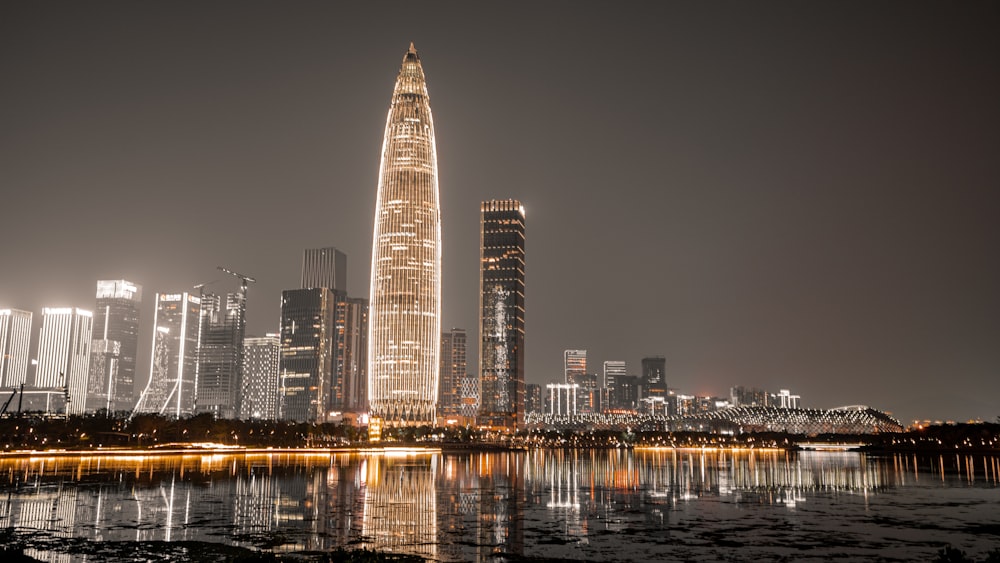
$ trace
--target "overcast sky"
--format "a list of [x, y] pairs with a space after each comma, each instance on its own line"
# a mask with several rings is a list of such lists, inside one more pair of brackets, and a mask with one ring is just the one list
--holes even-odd
[[668, 384], [686, 393], [727, 395], [732, 384], [792, 390], [811, 408], [870, 403], [902, 418], [996, 419], [1000, 410], [1000, 4], [994, 2], [797, 2], [785, 3], [379, 2], [6, 2], [0, 8], [0, 306], [34, 310], [36, 339], [42, 306], [94, 306], [95, 280], [125, 277], [145, 288], [138, 374], [146, 374], [154, 292], [179, 292], [213, 279], [216, 291], [234, 290], [238, 283], [215, 269], [219, 264], [258, 278], [250, 290], [249, 333], [277, 330], [280, 290], [298, 287], [302, 248], [334, 245], [348, 254], [349, 294], [367, 298], [379, 152], [393, 83], [410, 40], [416, 43], [426, 73], [436, 128], [443, 221], [443, 327], [466, 327], [476, 343], [479, 202], [491, 198], [520, 198], [527, 216], [526, 365], [528, 383], [561, 379], [563, 349], [586, 348], [593, 373], [607, 360], [625, 360], [636, 374], [643, 355], [666, 356]]

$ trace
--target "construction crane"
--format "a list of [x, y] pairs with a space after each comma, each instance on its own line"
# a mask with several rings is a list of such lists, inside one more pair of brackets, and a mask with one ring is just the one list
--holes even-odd
[[211, 280], [213, 281], [204, 282], [196, 285], [191, 288], [194, 289], [198, 289], [200, 293], [202, 292], [204, 287], [218, 282], [218, 280]]
[[[12, 390], [11, 395], [6, 401], [0, 409], [0, 416], [2, 416], [7, 410], [10, 404], [17, 393], [17, 389], [16, 388]], [[22, 387], [23, 389], [23, 384]]]
[[236, 272], [222, 266], [218, 266], [217, 269], [223, 272], [236, 277], [241, 280], [241, 290], [243, 295], [246, 296], [247, 289], [248, 283], [255, 283], [256, 279], [252, 277]]

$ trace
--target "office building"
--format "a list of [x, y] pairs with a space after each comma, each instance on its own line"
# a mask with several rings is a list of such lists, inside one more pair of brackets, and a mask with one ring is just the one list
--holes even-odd
[[479, 396], [480, 388], [478, 377], [472, 376], [468, 376], [461, 379], [461, 402], [460, 415], [467, 420], [474, 420], [479, 412], [480, 400]]
[[69, 403], [66, 407], [67, 414], [82, 414], [86, 408], [86, 403], [93, 317], [92, 312], [76, 308], [44, 308], [38, 346], [38, 361], [35, 378], [35, 386], [41, 388], [64, 388]]
[[764, 390], [751, 387], [735, 386], [730, 389], [730, 401], [733, 406], [738, 407], [762, 407], [770, 405], [769, 394]]
[[542, 389], [540, 385], [536, 384], [525, 384], [525, 414], [542, 414], [543, 410], [542, 395]]
[[244, 389], [240, 419], [277, 420], [278, 402], [280, 346], [281, 340], [278, 334], [270, 333], [263, 337], [248, 337], [243, 340], [244, 354]]
[[614, 395], [611, 399], [616, 409], [635, 411], [639, 409], [639, 402], [643, 396], [642, 391], [642, 381], [641, 377], [633, 375], [626, 375], [616, 382], [616, 387]]
[[579, 383], [583, 376], [587, 374], [587, 350], [564, 350], [564, 383]]
[[627, 366], [625, 361], [610, 360], [603, 363], [603, 375], [601, 383], [601, 387], [602, 411], [612, 410], [618, 407], [614, 401], [616, 390], [618, 385], [627, 374]]
[[371, 414], [384, 420], [388, 426], [434, 424], [439, 372], [441, 296], [441, 227], [434, 128], [424, 74], [417, 52], [412, 44], [405, 55], [396, 83], [386, 123], [378, 184], [373, 241], [369, 328], [368, 385]]
[[0, 388], [15, 388], [27, 382], [30, 348], [32, 312], [15, 309], [0, 309]]
[[368, 299], [356, 298], [347, 298], [338, 302], [338, 333], [339, 340], [338, 349], [342, 349], [342, 359], [339, 364], [342, 403], [336, 406], [346, 412], [368, 412], [367, 369], [369, 307]]
[[201, 314], [201, 301], [199, 297], [185, 292], [177, 294], [157, 293], [154, 312], [152, 346], [149, 378], [135, 408], [136, 413], [155, 413], [178, 417], [194, 414], [198, 376], [198, 348]]
[[87, 409], [91, 411], [102, 409], [110, 411], [131, 411], [136, 402], [135, 387], [136, 362], [138, 350], [139, 325], [142, 294], [141, 286], [126, 280], [98, 280], [96, 287], [96, 303], [94, 315], [90, 367], [87, 398]]
[[336, 312], [336, 298], [329, 288], [320, 288], [288, 290], [282, 292], [280, 329], [281, 347], [279, 363], [278, 419], [302, 422], [326, 422], [328, 418], [329, 395], [335, 360]]
[[201, 296], [201, 333], [198, 350], [198, 368], [196, 412], [211, 413], [218, 418], [232, 419], [239, 417], [242, 398], [243, 382], [243, 340], [245, 336], [246, 316], [246, 293], [242, 290], [224, 296], [208, 293]]
[[643, 396], [654, 397], [666, 397], [668, 388], [665, 373], [665, 358], [660, 356], [642, 358], [642, 376]]
[[605, 361], [603, 365], [603, 376], [602, 387], [611, 389], [615, 388], [617, 382], [623, 377], [627, 375], [627, 365], [625, 361]]
[[461, 381], [467, 374], [467, 339], [466, 330], [454, 327], [451, 331], [442, 333], [441, 338], [439, 400], [437, 415], [441, 417], [458, 417], [461, 413], [462, 400], [461, 391]]
[[302, 289], [318, 288], [322, 287], [337, 291], [346, 291], [347, 269], [347, 258], [345, 254], [336, 248], [332, 247], [312, 249], [304, 250], [301, 284]]
[[484, 427], [513, 430], [523, 423], [524, 405], [525, 263], [525, 218], [523, 206], [517, 200], [493, 200], [481, 203], [480, 240], [480, 345], [479, 349], [480, 369], [480, 410], [478, 424]]

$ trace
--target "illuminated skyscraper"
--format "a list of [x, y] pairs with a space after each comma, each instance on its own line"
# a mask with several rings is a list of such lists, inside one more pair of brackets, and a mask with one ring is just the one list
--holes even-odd
[[523, 423], [524, 407], [525, 219], [523, 206], [517, 200], [494, 200], [481, 203], [480, 270], [480, 402], [479, 425], [512, 430]]
[[434, 128], [423, 70], [413, 44], [403, 58], [387, 118], [380, 166], [374, 226], [370, 299], [368, 386], [371, 414], [383, 418], [388, 425], [434, 424], [439, 372], [441, 269], [441, 230]]
[[466, 330], [459, 328], [454, 328], [450, 331], [441, 333], [441, 361], [439, 395], [438, 416], [447, 417], [454, 417], [460, 415], [462, 406], [461, 381], [467, 374], [467, 341]]
[[246, 321], [246, 295], [244, 290], [222, 296], [209, 293], [204, 294], [201, 299], [201, 331], [198, 349], [198, 370], [196, 412], [209, 412], [220, 418], [234, 419], [239, 416], [243, 387], [243, 343]]
[[602, 386], [602, 407], [604, 410], [618, 408], [615, 400], [616, 396], [616, 390], [620, 384], [627, 375], [626, 361], [604, 361], [604, 370]]
[[264, 337], [248, 337], [244, 339], [244, 375], [245, 389], [241, 406], [241, 419], [277, 420], [279, 372], [280, 338], [278, 334], [268, 334]]
[[543, 411], [541, 385], [537, 384], [525, 384], [525, 412], [530, 413], [541, 414]]
[[0, 309], [0, 388], [13, 388], [25, 383], [29, 361], [29, 352], [32, 312], [13, 309]]
[[288, 290], [282, 292], [280, 331], [281, 347], [279, 364], [278, 419], [302, 422], [327, 422], [330, 389], [335, 359], [336, 325], [336, 297], [330, 289], [321, 287], [308, 289]]
[[68, 414], [79, 414], [85, 412], [89, 369], [93, 316], [92, 312], [74, 308], [44, 308], [38, 348], [38, 362], [35, 378], [35, 386], [41, 388], [65, 388], [70, 403], [67, 408]]
[[564, 370], [565, 382], [570, 384], [581, 383], [582, 378], [587, 375], [587, 350], [564, 350]]
[[667, 397], [667, 384], [665, 374], [665, 358], [660, 356], [642, 358], [642, 374], [643, 396], [650, 397]]
[[179, 294], [157, 294], [154, 312], [152, 348], [149, 379], [134, 410], [138, 412], [158, 413], [177, 417], [192, 414], [195, 406], [198, 359], [198, 347], [201, 301], [199, 297], [185, 293]]
[[603, 370], [604, 370], [602, 386], [606, 388], [614, 388], [617, 381], [621, 378], [627, 375], [626, 361], [616, 361], [610, 360], [604, 362]]
[[338, 304], [338, 327], [340, 342], [343, 351], [342, 359], [339, 363], [341, 388], [342, 404], [339, 408], [348, 412], [368, 412], [367, 368], [369, 308], [368, 299], [356, 298], [347, 298]]
[[99, 280], [97, 284], [87, 401], [87, 410], [107, 409], [111, 411], [130, 410], [135, 406], [135, 392], [134, 388], [141, 298], [141, 287], [126, 280]]

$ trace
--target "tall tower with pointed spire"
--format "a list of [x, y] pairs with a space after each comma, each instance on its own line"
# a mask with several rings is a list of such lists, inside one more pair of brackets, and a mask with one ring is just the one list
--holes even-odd
[[389, 425], [434, 424], [439, 372], [441, 272], [441, 228], [434, 129], [424, 74], [416, 49], [411, 42], [397, 78], [387, 118], [381, 156], [374, 226], [369, 317], [368, 387], [371, 415], [380, 417]]

